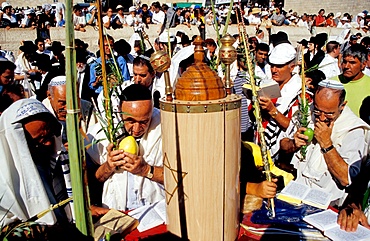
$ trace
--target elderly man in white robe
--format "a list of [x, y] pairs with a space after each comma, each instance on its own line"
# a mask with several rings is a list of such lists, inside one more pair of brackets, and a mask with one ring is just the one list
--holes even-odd
[[[0, 118], [0, 163], [1, 167], [0, 176], [0, 191], [1, 195], [0, 206], [1, 225], [5, 225], [18, 220], [25, 221], [33, 217], [41, 212], [49, 209], [51, 204], [55, 204], [67, 198], [72, 195], [69, 171], [69, 165], [64, 163], [68, 160], [62, 149], [60, 134], [61, 127], [55, 117], [38, 101], [34, 99], [23, 99], [15, 102], [6, 110]], [[37, 221], [50, 225], [71, 221], [71, 210], [69, 205], [50, 212]]]
[[[307, 129], [303, 127], [298, 128], [297, 120], [293, 118], [287, 131], [288, 137], [281, 140], [281, 149], [288, 152], [295, 152], [291, 162], [297, 170], [297, 182], [307, 185], [313, 188], [322, 188], [326, 192], [332, 194], [331, 202], [331, 206], [341, 206], [347, 195], [346, 188], [351, 184], [353, 179], [359, 174], [361, 167], [361, 163], [367, 158], [370, 138], [369, 126], [352, 112], [349, 107], [346, 106], [344, 86], [340, 82], [332, 80], [324, 80], [320, 82], [314, 97], [314, 101], [311, 107], [311, 114], [308, 127], [314, 129], [314, 138], [312, 142], [308, 143], [308, 137], [302, 133]], [[303, 145], [307, 145], [307, 153], [305, 159], [302, 159], [299, 150]]]
[[[112, 208], [119, 210], [131, 210], [163, 200], [165, 196], [163, 184], [163, 162], [161, 132], [160, 115], [159, 110], [153, 107], [152, 97], [148, 88], [138, 84], [133, 84], [124, 89], [120, 96], [122, 119], [124, 122], [124, 129], [127, 134], [133, 136], [139, 144], [139, 151], [138, 155], [128, 153], [121, 150], [115, 150], [113, 144], [105, 140], [94, 144], [87, 151], [93, 161], [100, 165], [95, 175], [98, 180], [104, 183], [102, 199], [103, 207]], [[91, 141], [98, 140], [105, 137], [100, 124], [97, 124], [94, 129], [88, 135]]]

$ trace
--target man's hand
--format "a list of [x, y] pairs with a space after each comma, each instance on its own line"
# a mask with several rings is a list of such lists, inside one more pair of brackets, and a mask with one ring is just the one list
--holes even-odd
[[370, 229], [370, 225], [368, 223], [367, 218], [363, 212], [356, 206], [353, 203], [352, 205], [341, 210], [339, 214], [337, 222], [340, 226], [340, 228], [347, 231], [348, 232], [352, 232], [356, 231], [359, 223], [363, 225], [365, 227]]
[[294, 143], [295, 147], [299, 149], [300, 148], [303, 146], [307, 145], [308, 138], [309, 137], [305, 135], [302, 133], [308, 129], [304, 127], [300, 127], [294, 135]]
[[124, 153], [125, 157], [123, 159], [124, 164], [121, 168], [131, 173], [136, 175], [145, 177], [149, 171], [150, 170], [150, 166], [145, 162], [142, 156], [139, 156], [125, 152]]
[[315, 125], [314, 134], [315, 139], [316, 139], [319, 144], [321, 148], [327, 148], [332, 145], [331, 137], [332, 129], [334, 124], [333, 120], [332, 123], [331, 121], [329, 127], [326, 122], [317, 121]]
[[275, 197], [277, 185], [276, 186], [277, 179], [272, 179], [272, 182], [268, 181], [267, 180], [260, 183], [247, 183], [247, 194], [250, 194], [264, 198], [271, 198]]
[[92, 84], [93, 87], [98, 86], [101, 82], [103, 77], [101, 76], [97, 76], [95, 82], [93, 83]]
[[107, 148], [107, 153], [108, 151], [107, 158], [107, 164], [109, 168], [112, 172], [117, 168], [118, 168], [122, 166], [127, 162], [123, 160], [125, 156], [124, 151], [122, 150], [113, 150], [114, 145], [111, 143], [110, 143]]
[[107, 213], [110, 209], [97, 206], [93, 205], [90, 206], [91, 214], [94, 218], [95, 217], [99, 218]]
[[266, 97], [259, 97], [259, 101], [261, 108], [261, 109], [266, 110], [271, 116], [271, 114], [276, 112], [276, 108], [274, 104], [271, 100], [270, 98]]

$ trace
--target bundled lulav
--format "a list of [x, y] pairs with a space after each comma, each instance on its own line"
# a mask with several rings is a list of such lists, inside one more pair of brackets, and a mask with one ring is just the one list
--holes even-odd
[[[258, 133], [260, 142], [263, 161], [265, 176], [266, 174], [266, 180], [271, 181], [272, 177], [270, 168], [267, 145], [265, 139], [264, 132], [264, 128], [262, 124], [262, 119], [260, 106], [258, 98], [257, 89], [254, 76], [254, 68], [247, 43], [248, 36], [246, 30], [246, 28], [243, 21], [240, 21], [237, 13], [238, 29], [239, 35], [242, 39], [242, 42], [244, 46], [246, 60], [247, 60], [248, 71], [250, 79], [250, 84], [252, 88], [252, 100], [254, 109], [254, 113], [256, 120]], [[272, 217], [275, 217], [275, 211], [274, 198], [269, 198], [269, 212]], [[240, 7], [240, 1], [239, 3], [239, 9]]]

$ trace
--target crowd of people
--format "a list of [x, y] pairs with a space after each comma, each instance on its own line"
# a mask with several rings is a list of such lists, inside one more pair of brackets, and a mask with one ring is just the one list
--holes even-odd
[[[258, 99], [260, 105], [267, 146], [276, 165], [295, 175], [296, 181], [314, 188], [320, 188], [332, 194], [331, 206], [340, 208], [339, 222], [344, 230], [353, 231], [359, 223], [369, 228], [370, 221], [368, 188], [369, 178], [367, 174], [370, 136], [370, 37], [361, 37], [345, 26], [342, 33], [336, 40], [329, 40], [327, 33], [319, 33], [307, 40], [303, 39], [296, 44], [289, 41], [289, 36], [283, 32], [271, 35], [269, 44], [263, 42], [259, 32], [247, 39], [247, 44], [255, 65], [254, 72], [258, 86], [274, 82], [278, 84], [282, 96], [274, 99], [261, 95]], [[145, 5], [129, 7], [129, 15], [123, 15], [123, 7], [118, 4], [116, 16], [110, 8], [103, 20], [105, 28], [119, 28], [125, 25], [138, 27], [130, 40], [118, 39], [105, 35], [98, 42], [103, 44], [104, 52], [91, 53], [87, 43], [75, 38], [77, 91], [80, 105], [81, 126], [86, 146], [86, 153], [93, 217], [101, 217], [111, 208], [126, 211], [155, 203], [165, 198], [159, 98], [166, 96], [165, 73], [154, 70], [149, 58], [154, 51], [162, 50], [168, 52], [171, 57], [171, 65], [169, 69], [170, 83], [175, 88], [177, 78], [194, 62], [194, 40], [199, 41], [199, 36], [189, 36], [180, 30], [174, 35], [168, 28], [181, 24], [194, 24], [193, 20], [199, 21], [198, 27], [209, 23], [211, 10], [198, 7], [192, 9], [168, 8], [156, 2], [149, 7]], [[66, 95], [66, 70], [65, 47], [60, 41], [51, 41], [49, 36], [41, 34], [33, 41], [23, 41], [17, 57], [1, 49], [0, 63], [0, 154], [3, 168], [0, 173], [1, 191], [0, 214], [3, 224], [8, 224], [16, 220], [27, 220], [42, 211], [72, 195], [69, 173]], [[243, 142], [259, 143], [251, 96], [242, 89], [242, 85], [250, 80], [243, 41], [239, 35], [234, 35], [237, 60], [231, 66], [230, 76], [234, 84], [233, 91], [242, 96], [241, 117], [241, 137]], [[267, 181], [254, 162], [254, 158], [246, 147], [242, 144], [240, 184], [242, 196], [249, 194], [264, 198], [273, 198], [279, 190], [277, 180]], [[119, 127], [116, 133], [118, 141], [126, 135], [134, 136], [140, 150], [135, 154], [117, 150], [104, 136], [105, 121], [100, 121], [105, 114], [102, 74], [102, 61], [106, 63], [110, 87], [120, 86], [111, 96], [115, 124]], [[283, 13], [280, 7], [274, 7], [274, 11], [251, 8], [240, 14], [246, 23], [267, 26], [289, 24], [299, 24], [303, 18], [294, 23], [295, 12]], [[204, 38], [205, 62], [224, 79], [224, 74], [221, 65], [217, 65], [218, 41]], [[73, 207], [66, 205], [44, 216], [40, 221], [50, 225], [73, 221]], [[95, 6], [89, 6], [90, 18], [83, 14], [86, 10], [76, 5], [74, 9], [75, 30], [83, 31], [86, 25], [96, 23]], [[141, 38], [139, 28], [144, 28], [147, 23], [161, 24], [166, 27], [155, 40], [152, 48]], [[307, 90], [308, 112], [308, 126], [301, 126], [297, 114], [302, 86], [302, 76], [304, 76]], [[47, 19], [41, 26], [64, 26], [64, 17], [56, 17], [60, 12], [52, 13], [51, 5], [45, 5], [39, 19]], [[335, 26], [335, 20], [330, 24], [331, 14], [324, 16], [325, 10], [320, 10], [312, 25], [306, 26]], [[12, 16], [12, 6], [3, 3], [2, 25], [8, 27], [19, 26], [19, 21], [6, 24], [8, 16]], [[370, 16], [364, 11], [356, 20], [358, 27], [363, 29], [369, 25]], [[309, 127], [314, 129], [314, 138], [311, 142], [304, 133]], [[225, 20], [221, 6], [216, 17], [220, 23]], [[307, 145], [305, 159], [299, 149]], [[41, 22], [30, 20], [35, 28], [39, 28]], [[304, 75], [300, 74], [302, 63], [306, 71]]]
[[[315, 27], [353, 28], [361, 29], [367, 33], [370, 26], [370, 16], [367, 10], [354, 15], [338, 12], [334, 14], [333, 12], [326, 14], [324, 9], [320, 9], [318, 13], [304, 13], [300, 15], [292, 10], [287, 11], [282, 8], [281, 4], [273, 5], [269, 7], [257, 5], [253, 6], [244, 3], [240, 8], [236, 2], [231, 10], [231, 17], [226, 23], [229, 10], [229, 5], [217, 5], [214, 13], [211, 6], [203, 7], [195, 4], [186, 8], [181, 8], [175, 3], [170, 6], [158, 2], [154, 2], [149, 6], [146, 4], [131, 6], [125, 14], [124, 10], [126, 10], [122, 5], [118, 5], [113, 8], [109, 7], [102, 18], [103, 23], [106, 28], [118, 29], [124, 26], [129, 26], [139, 29], [144, 27], [148, 27], [148, 24], [167, 24], [167, 27], [174, 27], [180, 24], [186, 25], [190, 27], [195, 24], [198, 28], [204, 28], [205, 25], [214, 25], [216, 21], [219, 25], [232, 24], [237, 23], [237, 14], [240, 13], [240, 17], [239, 21], [243, 21], [248, 25], [256, 25], [266, 27], [287, 25], [292, 26], [306, 27], [311, 32], [315, 35]], [[43, 34], [47, 34], [47, 28], [52, 27], [63, 27], [65, 24], [65, 5], [62, 3], [52, 4], [45, 4], [37, 8], [14, 8], [7, 2], [3, 2], [0, 11], [0, 28], [12, 28], [16, 27], [36, 29]], [[73, 8], [73, 22], [75, 30], [84, 31], [86, 26], [95, 26], [97, 23], [97, 10], [95, 4], [85, 8], [77, 3]]]

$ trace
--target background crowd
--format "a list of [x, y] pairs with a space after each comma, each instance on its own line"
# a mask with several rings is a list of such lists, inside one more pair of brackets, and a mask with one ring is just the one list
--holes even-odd
[[[214, 25], [214, 18], [221, 25], [226, 25], [227, 17], [229, 10], [229, 5], [217, 5], [213, 14], [211, 6], [203, 7], [199, 5], [193, 5], [187, 8], [179, 8], [175, 3], [170, 6], [158, 2], [154, 2], [149, 6], [145, 4], [133, 6], [126, 11], [122, 5], [118, 5], [114, 8], [108, 8], [104, 14], [103, 19], [106, 27], [116, 29], [125, 26], [142, 27], [151, 24], [163, 24], [166, 18], [171, 28], [179, 24], [184, 24], [189, 27], [192, 25]], [[318, 13], [304, 13], [300, 16], [293, 10], [288, 10], [284, 9], [278, 4], [268, 7], [260, 6], [257, 4], [252, 6], [243, 3], [241, 15], [246, 25], [260, 25], [266, 27], [287, 25], [292, 26], [306, 27], [311, 31], [318, 27], [354, 28], [361, 29], [366, 32], [369, 30], [370, 16], [366, 10], [355, 15], [352, 15], [346, 12], [328, 13], [324, 9], [320, 9]], [[1, 7], [0, 16], [1, 18], [0, 27], [5, 28], [12, 28], [16, 27], [27, 28], [35, 28], [40, 31], [44, 31], [49, 27], [62, 27], [65, 23], [65, 6], [63, 3], [49, 4], [45, 4], [36, 8], [24, 7], [17, 7], [15, 8], [5, 1]], [[73, 9], [73, 20], [76, 30], [84, 31], [83, 28], [87, 25], [95, 26], [97, 15], [95, 6], [85, 6], [76, 4]], [[237, 23], [236, 15], [239, 10], [235, 2], [231, 12], [231, 17], [228, 24], [233, 24]]]

